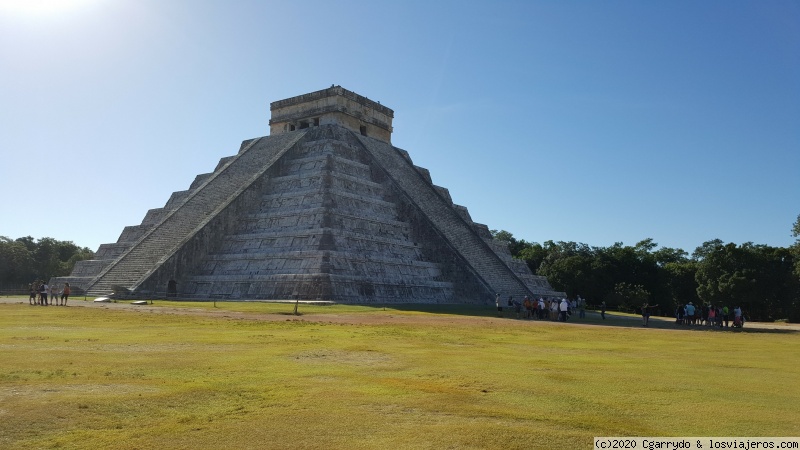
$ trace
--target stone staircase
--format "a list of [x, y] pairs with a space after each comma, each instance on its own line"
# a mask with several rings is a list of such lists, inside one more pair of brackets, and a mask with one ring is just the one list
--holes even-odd
[[[101, 244], [91, 260], [78, 261], [69, 276], [52, 278], [48, 284], [61, 286], [65, 282], [70, 284], [74, 292], [83, 294], [99, 274], [129, 249], [143, 236], [188, 198], [191, 193], [201, 186], [236, 156], [221, 157], [214, 172], [197, 175], [187, 191], [174, 192], [163, 207], [149, 210], [139, 225], [125, 227], [115, 243], [109, 243]], [[254, 140], [246, 140], [241, 144], [240, 151], [246, 148]], [[105, 295], [111, 291], [103, 293], [95, 289], [94, 293]]]
[[511, 295], [519, 299], [533, 294], [523, 281], [519, 279], [499, 257], [459, 214], [447, 197], [443, 197], [441, 192], [430, 183], [430, 177], [413, 166], [407, 153], [400, 151], [389, 144], [365, 136], [356, 136], [397, 184], [434, 225], [441, 235], [463, 258], [492, 292], [499, 293], [504, 299]]
[[223, 298], [334, 299], [340, 302], [458, 302], [453, 283], [442, 275], [442, 265], [426, 258], [419, 243], [414, 242], [412, 226], [399, 218], [398, 205], [391, 200], [397, 196], [392, 186], [374, 179], [375, 169], [373, 159], [349, 131], [341, 127], [322, 127], [308, 132], [305, 139], [286, 152], [264, 183], [258, 207], [237, 217], [237, 230], [221, 237], [222, 243], [218, 251], [206, 256], [195, 273], [185, 282], [181, 292], [188, 296]]
[[211, 175], [202, 180], [200, 186], [185, 195], [179, 194], [169, 202], [177, 206], [174, 210], [169, 210], [129, 248], [92, 280], [87, 289], [90, 294], [106, 294], [119, 285], [132, 291], [212, 218], [221, 211], [252, 183], [262, 175], [282, 154], [302, 137], [305, 133], [300, 131], [294, 133], [262, 138], [251, 141], [235, 156], [221, 162], [222, 166]]
[[150, 210], [140, 225], [125, 227], [117, 243], [101, 245], [96, 260], [82, 262], [65, 281], [94, 295], [105, 295], [119, 287], [135, 296], [162, 296], [168, 285], [176, 285], [179, 298], [332, 300], [345, 303], [444, 302], [490, 303], [496, 293], [521, 299], [525, 295], [557, 296], [544, 278], [532, 275], [523, 261], [513, 260], [504, 243], [494, 241], [485, 225], [473, 223], [465, 207], [454, 205], [447, 189], [434, 185], [427, 169], [414, 166], [407, 152], [336, 125], [324, 125], [243, 142], [238, 155], [222, 158], [213, 173], [198, 175], [187, 191], [174, 192], [163, 208]]

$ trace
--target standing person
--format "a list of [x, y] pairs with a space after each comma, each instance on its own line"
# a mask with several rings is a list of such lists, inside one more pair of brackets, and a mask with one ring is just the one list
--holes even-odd
[[526, 319], [530, 319], [532, 315], [532, 305], [529, 297], [525, 296], [524, 298], [523, 305], [525, 309], [525, 317]]
[[41, 295], [40, 291], [41, 287], [41, 282], [39, 281], [34, 281], [33, 286], [34, 284], [34, 304], [37, 305], [41, 305]]
[[686, 317], [686, 323], [690, 325], [695, 323], [695, 319], [696, 309], [692, 302], [689, 302], [686, 306], [685, 308], [686, 312], [685, 319]]
[[30, 283], [29, 286], [29, 304], [31, 305], [35, 305], [36, 303], [37, 294], [35, 288], [35, 283]]
[[498, 292], [496, 295], [496, 305], [498, 313], [498, 317], [502, 317], [503, 315], [503, 308], [501, 304], [500, 295]]
[[604, 302], [603, 300], [601, 303], [601, 316], [603, 320], [605, 320], [606, 304], [605, 300]]
[[40, 294], [43, 307], [48, 305], [48, 294], [49, 286], [45, 283], [42, 280], [42, 283], [40, 287]]
[[58, 303], [58, 298], [59, 294], [58, 289], [55, 284], [50, 286], [50, 301], [51, 305], [57, 305]]
[[545, 303], [544, 299], [541, 296], [538, 301], [538, 319], [540, 320], [544, 319]]
[[570, 305], [566, 298], [563, 298], [559, 306], [560, 310], [559, 320], [565, 322], [567, 321], [567, 317], [570, 306]]
[[658, 305], [650, 305], [646, 302], [642, 305], [641, 310], [643, 321], [643, 326], [647, 327], [649, 325], [650, 309], [653, 308], [660, 306]]
[[725, 327], [726, 328], [730, 327], [729, 326], [729, 310], [727, 306], [723, 306], [722, 311], [722, 320], [724, 321]]
[[62, 305], [65, 306], [67, 305], [67, 301], [71, 291], [69, 283], [68, 282], [64, 284], [64, 287], [62, 291], [61, 298]]
[[578, 297], [578, 302], [579, 318], [585, 318], [586, 303], [585, 299]]
[[707, 325], [712, 327], [715, 325], [716, 321], [716, 309], [713, 304], [709, 306], [708, 312]]
[[741, 328], [743, 324], [742, 321], [742, 311], [740, 307], [736, 306], [734, 309], [734, 327], [739, 327]]
[[557, 320], [559, 315], [559, 303], [558, 299], [553, 299], [551, 300], [550, 313], [550, 320]]

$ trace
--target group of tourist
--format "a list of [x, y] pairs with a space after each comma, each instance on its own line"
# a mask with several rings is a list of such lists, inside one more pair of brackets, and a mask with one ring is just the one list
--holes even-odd
[[745, 319], [741, 307], [737, 305], [732, 311], [726, 306], [705, 305], [699, 306], [694, 306], [692, 301], [684, 305], [678, 305], [675, 312], [676, 324], [681, 325], [697, 325], [722, 328], [724, 323], [725, 329], [729, 327], [732, 312], [733, 327], [740, 328], [744, 326]]
[[[584, 318], [587, 306], [586, 301], [579, 296], [574, 300], [541, 297], [537, 300], [525, 296], [521, 303], [510, 295], [506, 302], [502, 301], [499, 292], [495, 298], [498, 317], [504, 317], [504, 306], [518, 319], [530, 319], [560, 321], [565, 322], [577, 311], [580, 318]], [[742, 328], [745, 320], [741, 307], [737, 306], [732, 311], [726, 306], [717, 306], [711, 305], [695, 306], [692, 301], [686, 304], [677, 306], [675, 313], [677, 325], [697, 325], [723, 328], [728, 328], [732, 319], [732, 327]], [[652, 305], [646, 302], [640, 308], [643, 322], [643, 326], [649, 326], [649, 319], [652, 313], [659, 305]], [[600, 306], [600, 317], [605, 320], [606, 303], [602, 302]]]
[[[530, 319], [558, 321], [566, 322], [573, 312], [578, 311], [580, 318], [585, 317], [586, 306], [586, 302], [579, 297], [570, 301], [565, 298], [560, 299], [556, 298], [549, 298], [541, 297], [537, 300], [525, 296], [522, 302], [514, 299], [510, 295], [507, 301], [507, 307], [515, 313], [517, 319]], [[495, 299], [499, 318], [503, 316], [504, 307], [501, 301], [499, 292]]]
[[39, 305], [46, 306], [51, 305], [66, 306], [71, 291], [69, 283], [64, 283], [63, 289], [59, 290], [55, 285], [49, 286], [46, 282], [39, 280], [29, 284], [29, 303], [32, 305]]

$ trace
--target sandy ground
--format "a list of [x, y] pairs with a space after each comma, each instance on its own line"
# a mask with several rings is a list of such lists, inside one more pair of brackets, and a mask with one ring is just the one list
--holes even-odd
[[[220, 309], [165, 306], [159, 305], [157, 300], [154, 305], [134, 305], [128, 302], [108, 303], [94, 302], [92, 298], [87, 300], [79, 299], [70, 299], [68, 308], [93, 308], [128, 311], [141, 314], [165, 314], [188, 315], [229, 319], [271, 321], [288, 321], [293, 320], [322, 323], [375, 325], [386, 324], [426, 324], [434, 326], [449, 325], [482, 325], [504, 323], [510, 326], [535, 326], [544, 322], [533, 320], [521, 320], [509, 318], [509, 312], [504, 318], [481, 316], [438, 314], [410, 314], [389, 309], [385, 311], [377, 308], [372, 312], [346, 313], [303, 313], [302, 302], [300, 308], [300, 316], [291, 314], [294, 302], [287, 302], [286, 313], [235, 312], [225, 309], [222, 303]], [[609, 326], [645, 329], [639, 316], [606, 313], [607, 320], [601, 322], [598, 312], [587, 311], [587, 320], [583, 322], [575, 316], [561, 326]], [[744, 329], [735, 329], [736, 332], [771, 332], [800, 333], [800, 324], [747, 322]], [[699, 326], [677, 326], [674, 319], [662, 317], [651, 317], [649, 328], [679, 331], [710, 331], [709, 327]], [[0, 297], [0, 304], [28, 304], [27, 299], [19, 297]], [[56, 305], [47, 307], [61, 308]]]

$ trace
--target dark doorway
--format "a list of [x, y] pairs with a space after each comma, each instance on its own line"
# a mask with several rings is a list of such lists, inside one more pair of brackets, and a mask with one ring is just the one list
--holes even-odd
[[173, 298], [177, 297], [177, 284], [175, 280], [171, 280], [168, 282], [167, 291], [167, 298]]

